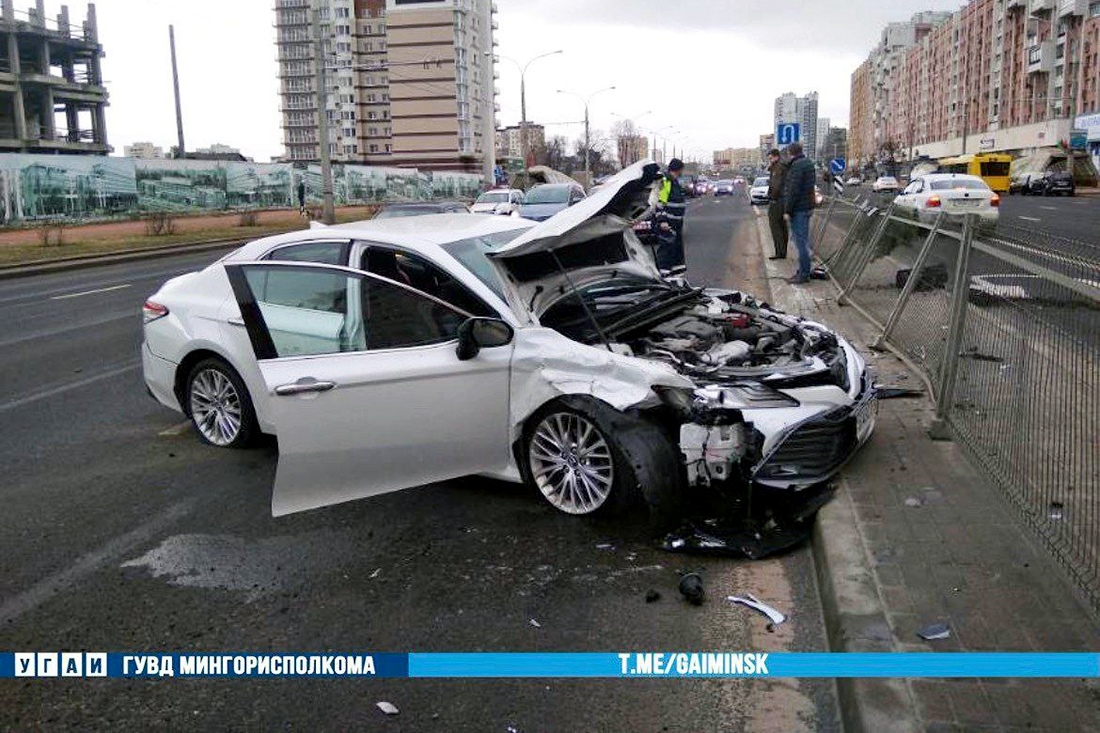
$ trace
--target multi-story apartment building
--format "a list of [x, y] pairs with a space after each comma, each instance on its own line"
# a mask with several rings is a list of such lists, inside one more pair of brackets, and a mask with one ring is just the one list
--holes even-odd
[[[962, 153], [1003, 151], [1021, 153], [1067, 142], [1077, 116], [1100, 110], [1097, 96], [1100, 83], [1100, 3], [1096, 0], [975, 0], [953, 14], [923, 13], [908, 23], [915, 31], [893, 47], [891, 62], [883, 68], [884, 41], [852, 76], [852, 154], [866, 160], [892, 148], [901, 158], [925, 155], [936, 158]], [[878, 85], [866, 79], [878, 69], [885, 83]]]
[[163, 159], [165, 156], [163, 148], [155, 145], [151, 142], [134, 142], [133, 144], [124, 146], [124, 156], [129, 158], [152, 159]]
[[713, 152], [712, 159], [714, 165], [723, 169], [739, 169], [746, 166], [754, 167], [759, 166], [762, 160], [760, 148], [755, 147], [751, 148], [729, 148]]
[[276, 22], [286, 160], [307, 162], [319, 160], [314, 28], [311, 21], [315, 6], [320, 18], [326, 58], [326, 109], [329, 131], [328, 145], [333, 161], [414, 167], [426, 170], [456, 170], [491, 174], [494, 161], [495, 97], [495, 4], [490, 0], [276, 0]]
[[775, 99], [774, 120], [776, 126], [784, 122], [800, 124], [800, 140], [807, 156], [812, 157], [816, 154], [817, 144], [818, 112], [818, 92], [811, 92], [802, 98], [788, 91]]
[[44, 0], [36, 0], [35, 6], [27, 11], [16, 11], [12, 0], [3, 0], [0, 10], [0, 151], [47, 153], [68, 153], [105, 154], [111, 152], [107, 139], [105, 116], [108, 96], [101, 74], [102, 47], [99, 43], [95, 6], [88, 4], [86, 19], [79, 25], [71, 23], [67, 6], [62, 6], [56, 18], [46, 18]]
[[523, 130], [526, 129], [528, 151], [536, 151], [545, 147], [545, 130], [543, 126], [535, 123], [527, 122], [519, 125], [509, 126], [496, 131], [496, 149], [499, 156], [518, 158], [522, 159], [523, 151]]

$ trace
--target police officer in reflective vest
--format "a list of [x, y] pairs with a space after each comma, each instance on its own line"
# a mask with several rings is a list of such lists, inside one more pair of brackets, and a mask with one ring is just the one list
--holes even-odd
[[686, 270], [682, 231], [687, 203], [685, 194], [679, 182], [684, 166], [683, 162], [677, 158], [672, 158], [659, 190], [657, 211], [655, 219], [658, 239], [657, 256], [657, 264], [663, 275], [682, 275]]

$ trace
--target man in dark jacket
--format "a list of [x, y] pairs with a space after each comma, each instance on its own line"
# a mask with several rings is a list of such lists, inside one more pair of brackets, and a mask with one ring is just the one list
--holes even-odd
[[790, 160], [786, 178], [784, 208], [790, 222], [790, 230], [799, 255], [799, 268], [797, 274], [789, 280], [795, 284], [805, 283], [810, 279], [811, 263], [810, 221], [815, 204], [815, 187], [816, 171], [812, 162], [804, 156], [801, 144], [797, 142], [790, 144], [787, 148]]
[[773, 149], [768, 153], [769, 169], [769, 184], [768, 191], [769, 199], [768, 216], [771, 234], [773, 240], [774, 254], [770, 259], [785, 259], [787, 254], [787, 248], [789, 233], [784, 211], [785, 183], [787, 170], [778, 149]]

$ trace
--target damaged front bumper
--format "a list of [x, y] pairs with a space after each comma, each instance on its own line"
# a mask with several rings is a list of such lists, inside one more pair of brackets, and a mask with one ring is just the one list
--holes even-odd
[[[680, 427], [679, 442], [688, 484], [692, 486], [707, 486], [740, 478], [770, 488], [799, 490], [826, 482], [836, 474], [874, 431], [878, 407], [873, 377], [869, 371], [861, 375], [860, 390], [851, 403], [830, 408], [824, 407], [788, 425], [778, 428], [752, 422], [751, 411], [745, 411], [743, 420], [708, 420], [704, 422], [685, 422]], [[705, 411], [696, 411], [697, 415], [714, 415]]]

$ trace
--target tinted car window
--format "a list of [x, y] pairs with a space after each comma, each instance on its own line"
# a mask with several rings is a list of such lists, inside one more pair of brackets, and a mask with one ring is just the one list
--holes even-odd
[[965, 189], [972, 190], [989, 190], [989, 186], [980, 180], [966, 179], [955, 179], [953, 180], [940, 180], [931, 182], [931, 190], [938, 190]]
[[363, 255], [361, 269], [405, 285], [443, 300], [461, 310], [476, 316], [493, 317], [497, 315], [493, 310], [452, 276], [428, 261], [406, 252], [371, 246]]
[[525, 194], [525, 204], [567, 203], [570, 197], [571, 187], [566, 185], [541, 185], [533, 188]]
[[465, 316], [437, 302], [395, 285], [367, 278], [365, 282], [366, 294], [366, 309], [365, 314], [368, 336], [368, 348], [372, 350], [389, 349], [418, 346], [446, 341], [456, 338], [458, 327], [466, 320]]
[[348, 244], [341, 242], [312, 242], [281, 247], [266, 255], [263, 259], [278, 261], [311, 262], [323, 264], [347, 266]]

